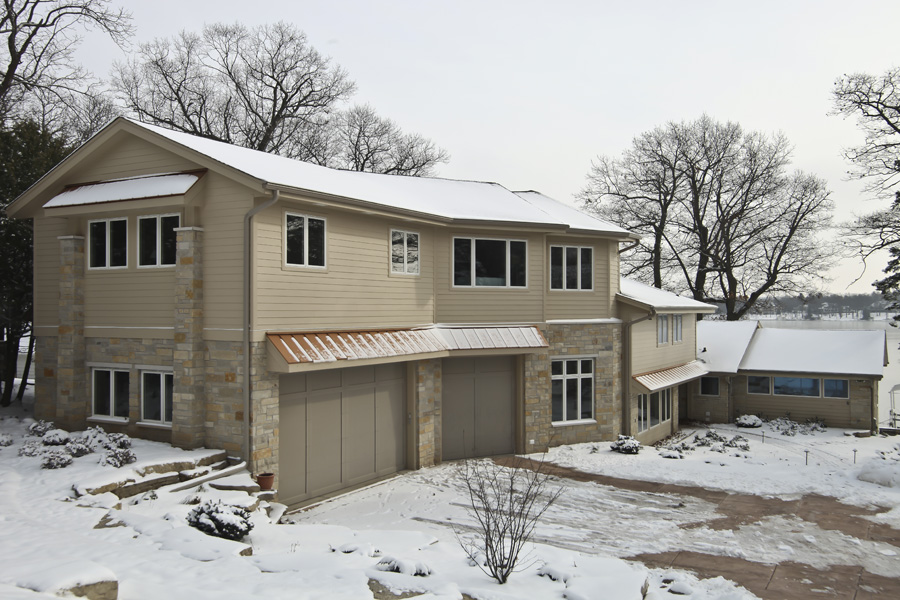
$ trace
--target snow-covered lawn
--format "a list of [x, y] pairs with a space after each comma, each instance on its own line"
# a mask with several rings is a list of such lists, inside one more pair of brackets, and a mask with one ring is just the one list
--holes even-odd
[[[560, 481], [567, 489], [539, 525], [524, 569], [501, 586], [470, 564], [455, 537], [472, 533], [473, 519], [467, 514], [465, 489], [459, 466], [450, 464], [402, 475], [284, 517], [281, 524], [272, 523], [281, 511], [242, 492], [168, 487], [119, 502], [111, 492], [77, 497], [73, 489], [94, 489], [114, 480], [148, 477], [149, 465], [170, 462], [197, 462], [211, 451], [182, 451], [163, 444], [134, 440], [135, 462], [119, 469], [99, 464], [97, 453], [75, 458], [68, 468], [42, 469], [40, 456], [17, 456], [26, 441], [26, 421], [7, 416], [0, 420], [0, 440], [12, 441], [0, 454], [0, 598], [34, 598], [81, 581], [113, 578], [119, 582], [119, 598], [215, 599], [249, 598], [371, 598], [370, 579], [396, 591], [417, 592], [426, 599], [483, 598], [641, 598], [645, 581], [655, 597], [669, 597], [667, 590], [690, 592], [690, 598], [753, 598], [747, 591], [721, 578], [699, 580], [688, 572], [649, 570], [620, 557], [685, 548], [770, 562], [788, 559], [813, 564], [817, 545], [831, 551], [851, 549], [872, 562], [871, 570], [900, 572], [900, 561], [889, 545], [849, 539], [838, 532], [824, 532], [783, 519], [757, 523], [738, 532], [711, 530], [701, 524], [717, 517], [711, 503], [668, 494], [637, 493], [588, 482]], [[877, 503], [895, 508], [877, 518], [900, 528], [900, 490], [857, 479], [867, 466], [878, 465], [878, 480], [887, 484], [900, 467], [894, 447], [900, 439], [855, 439], [835, 430], [787, 439], [767, 430], [765, 445], [758, 436], [763, 431], [721, 427], [726, 436], [743, 435], [750, 440], [750, 451], [716, 452], [707, 447], [685, 452], [685, 459], [665, 459], [652, 447], [630, 456], [609, 452], [609, 444], [585, 444], [552, 450], [548, 460], [612, 476], [696, 484], [718, 489], [787, 496], [813, 491], [858, 504]], [[240, 543], [211, 537], [187, 526], [186, 515], [204, 500], [218, 500], [250, 508], [253, 529]], [[810, 449], [809, 467], [804, 464], [804, 449]], [[851, 450], [858, 449], [856, 466]]]

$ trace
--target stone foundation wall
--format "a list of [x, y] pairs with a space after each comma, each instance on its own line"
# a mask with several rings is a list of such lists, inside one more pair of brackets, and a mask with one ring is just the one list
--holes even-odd
[[[524, 362], [524, 444], [526, 452], [544, 451], [550, 447], [566, 444], [614, 439], [621, 430], [620, 392], [621, 386], [621, 323], [574, 323], [543, 325], [539, 326], [550, 347], [545, 351], [526, 355]], [[594, 358], [594, 422], [578, 424], [553, 424], [551, 409], [551, 361], [558, 358], [576, 357]]]
[[214, 448], [222, 448], [233, 456], [240, 456], [242, 452], [244, 412], [243, 401], [243, 359], [241, 342], [208, 341], [205, 346], [206, 371], [205, 380], [206, 405], [205, 410], [205, 426], [206, 446]]

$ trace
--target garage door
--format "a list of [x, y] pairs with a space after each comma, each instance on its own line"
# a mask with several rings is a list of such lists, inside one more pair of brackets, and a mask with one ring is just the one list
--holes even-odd
[[443, 365], [442, 417], [442, 458], [446, 460], [513, 453], [515, 449], [515, 357], [502, 357], [444, 358]]
[[395, 472], [405, 467], [406, 368], [404, 362], [386, 365], [331, 370], [302, 374], [282, 375], [280, 379], [279, 490], [281, 501], [289, 504], [324, 494]]

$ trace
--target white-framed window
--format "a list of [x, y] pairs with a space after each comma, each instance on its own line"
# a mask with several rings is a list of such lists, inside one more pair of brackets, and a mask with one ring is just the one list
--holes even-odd
[[700, 378], [700, 394], [708, 396], [719, 396], [720, 392], [720, 379], [716, 376], [705, 376]]
[[92, 416], [119, 418], [129, 418], [129, 371], [95, 368], [92, 372]]
[[180, 225], [180, 214], [167, 214], [163, 215], [142, 216], [138, 218], [138, 267], [172, 266], [176, 264], [177, 235], [175, 231]]
[[326, 264], [326, 220], [322, 218], [287, 212], [285, 212], [285, 264], [291, 266], [298, 266], [324, 268]]
[[141, 375], [141, 397], [142, 421], [150, 422], [171, 423], [173, 410], [173, 396], [174, 378], [172, 372], [165, 372], [143, 371]]
[[683, 341], [683, 315], [679, 314], [673, 314], [672, 317], [672, 343], [679, 343]]
[[398, 274], [419, 275], [420, 271], [420, 257], [419, 234], [414, 232], [392, 229], [390, 233], [391, 247], [391, 273]]
[[668, 344], [669, 334], [669, 324], [668, 315], [660, 314], [662, 315], [657, 315], [657, 327], [658, 345], [663, 345]]
[[550, 290], [582, 290], [589, 291], [593, 289], [593, 247], [566, 246], [550, 246]]
[[565, 358], [551, 361], [551, 379], [552, 421], [559, 423], [570, 421], [590, 420], [594, 418], [593, 412], [594, 384], [594, 360], [590, 358]]
[[767, 376], [755, 376], [751, 375], [747, 377], [747, 390], [748, 394], [761, 395], [771, 395], [771, 378]]
[[820, 397], [820, 381], [818, 378], [798, 377], [779, 377], [777, 376], [773, 378], [773, 394], [778, 395], [791, 396]]
[[642, 394], [638, 395], [638, 431], [643, 432], [655, 426], [670, 420], [672, 417], [672, 392], [670, 387], [657, 392], [653, 392], [649, 394]]
[[112, 219], [92, 220], [88, 221], [88, 267], [92, 269], [102, 269], [127, 268], [128, 223], [126, 218], [114, 218]]
[[527, 242], [518, 240], [470, 238], [454, 237], [453, 242], [453, 287], [513, 287], [522, 288], [527, 287]]
[[827, 379], [823, 379], [823, 395], [827, 398], [840, 398], [849, 399], [849, 380], [845, 379]]

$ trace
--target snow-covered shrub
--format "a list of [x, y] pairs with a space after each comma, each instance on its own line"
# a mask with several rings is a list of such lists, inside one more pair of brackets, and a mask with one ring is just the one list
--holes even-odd
[[125, 449], [131, 448], [132, 444], [131, 438], [127, 435], [123, 433], [108, 433], [105, 440], [102, 442], [102, 446], [108, 450]]
[[48, 422], [43, 420], [39, 420], [28, 427], [28, 431], [30, 435], [38, 437], [43, 437], [45, 433], [56, 428], [53, 422]]
[[41, 467], [45, 469], [54, 469], [63, 468], [69, 466], [73, 461], [72, 457], [63, 450], [55, 449], [46, 452], [41, 461]]
[[659, 456], [663, 458], [674, 459], [683, 459], [684, 457], [681, 451], [666, 448], [659, 450]]
[[751, 428], [758, 428], [762, 426], [763, 422], [758, 416], [754, 415], [742, 415], [736, 419], [735, 423], [738, 427]]
[[886, 487], [896, 487], [900, 488], [900, 444], [896, 444], [894, 447], [888, 450], [878, 451], [875, 459], [870, 461], [863, 467], [858, 475], [858, 479]]
[[65, 449], [68, 454], [74, 458], [81, 457], [93, 452], [93, 449], [88, 445], [80, 441], [71, 441], [65, 445]]
[[253, 524], [250, 520], [250, 515], [247, 511], [240, 507], [210, 500], [191, 510], [187, 517], [187, 523], [191, 526], [198, 529], [206, 534], [231, 540], [239, 541], [253, 529]]
[[669, 444], [663, 447], [663, 449], [670, 450], [682, 453], [693, 451], [695, 448], [692, 444], [686, 441], [679, 441], [681, 442], [673, 443]]
[[721, 435], [714, 429], [711, 429], [706, 431], [704, 435], [696, 434], [693, 441], [696, 446], [706, 447], [710, 447], [716, 444], [724, 444], [727, 440], [727, 438]]
[[740, 435], [736, 435], [730, 440], [724, 443], [724, 446], [730, 448], [735, 448], [746, 452], [750, 450], [749, 440]]
[[794, 436], [798, 433], [805, 435], [826, 431], [827, 428], [822, 420], [817, 418], [812, 419], [808, 419], [805, 423], [801, 424], [790, 419], [790, 415], [774, 419], [768, 422], [772, 431], [777, 431], [786, 436]]
[[376, 569], [383, 571], [399, 573], [406, 575], [418, 576], [423, 577], [430, 575], [433, 571], [425, 563], [394, 558], [389, 556], [381, 559], [376, 565]]
[[96, 450], [104, 445], [107, 439], [107, 434], [103, 428], [99, 426], [94, 426], [87, 429], [78, 437], [78, 441], [88, 446], [93, 450]]
[[31, 457], [37, 456], [43, 453], [44, 447], [40, 441], [34, 440], [27, 440], [18, 451], [18, 456]]
[[715, 442], [709, 445], [710, 451], [721, 453], [725, 453], [726, 451], [723, 442]]
[[11, 435], [7, 434], [0, 434], [0, 447], [7, 447], [13, 445], [13, 439]]
[[106, 466], [112, 466], [118, 468], [136, 461], [136, 457], [133, 451], [127, 448], [114, 448], [106, 451], [100, 461], [100, 464]]
[[51, 429], [44, 434], [42, 438], [42, 443], [47, 446], [63, 446], [69, 442], [69, 434], [65, 430], [59, 429]]
[[641, 444], [631, 436], [622, 435], [620, 434], [617, 441], [610, 444], [610, 449], [617, 452], [625, 454], [638, 454], [641, 448]]

